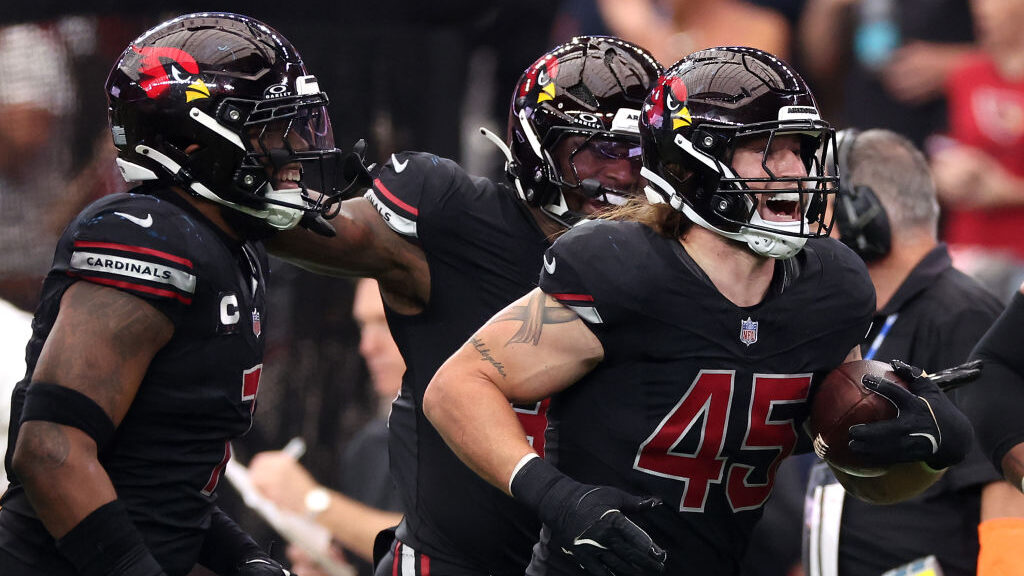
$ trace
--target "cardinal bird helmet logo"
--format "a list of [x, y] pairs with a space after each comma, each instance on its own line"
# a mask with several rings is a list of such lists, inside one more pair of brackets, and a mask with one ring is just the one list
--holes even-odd
[[193, 56], [177, 48], [169, 47], [131, 47], [141, 57], [138, 70], [141, 78], [139, 85], [150, 99], [159, 99], [172, 90], [184, 90], [183, 94], [186, 102], [210, 97], [209, 89], [199, 76], [199, 67]]
[[668, 78], [662, 77], [658, 84], [652, 92], [648, 103], [645, 104], [644, 112], [648, 124], [657, 128], [661, 127], [667, 112], [672, 121], [671, 130], [675, 130], [681, 127], [690, 125], [692, 121], [690, 113], [686, 105], [688, 94], [686, 86], [681, 78], [675, 76]]
[[518, 96], [522, 97], [532, 92], [537, 91], [537, 104], [554, 99], [556, 92], [556, 85], [554, 81], [558, 77], [559, 63], [557, 57], [549, 56], [542, 59], [534, 64], [528, 72], [526, 81], [521, 84], [521, 92]]

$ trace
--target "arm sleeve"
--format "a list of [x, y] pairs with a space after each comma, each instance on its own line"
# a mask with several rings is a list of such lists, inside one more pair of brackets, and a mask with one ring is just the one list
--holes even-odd
[[[922, 366], [931, 373], [966, 361], [972, 350], [998, 315], [999, 307], [993, 298], [991, 307], [983, 305], [988, 301], [978, 296], [973, 306], [966, 307], [932, 328], [922, 339], [922, 343], [935, 343], [922, 346], [929, 351], [928, 361]], [[951, 489], [958, 490], [972, 488], [995, 481], [1000, 478], [976, 436], [973, 441], [971, 449], [961, 463], [950, 468], [939, 482]], [[946, 393], [963, 412], [963, 392], [975, 384], [969, 385]]]
[[1000, 472], [1002, 457], [1016, 444], [1024, 441], [1024, 421], [1019, 414], [1020, 406], [1024, 406], [1024, 351], [1021, 344], [1024, 340], [1024, 296], [1018, 293], [974, 349], [971, 356], [984, 362], [982, 374], [979, 380], [966, 386], [959, 391], [961, 409], [973, 422], [978, 442]]

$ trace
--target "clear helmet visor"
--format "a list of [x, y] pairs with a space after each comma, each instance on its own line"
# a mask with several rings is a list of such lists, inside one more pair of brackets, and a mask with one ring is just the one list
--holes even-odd
[[330, 216], [338, 203], [353, 192], [355, 184], [362, 181], [365, 170], [355, 155], [336, 148], [329, 116], [325, 106], [321, 101], [286, 103], [267, 109], [257, 108], [246, 125], [245, 138], [247, 153], [244, 164], [248, 166], [260, 166], [267, 179], [261, 196], [267, 203]]

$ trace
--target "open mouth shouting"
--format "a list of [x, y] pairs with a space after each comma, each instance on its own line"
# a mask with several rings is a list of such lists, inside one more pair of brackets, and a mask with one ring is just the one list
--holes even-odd
[[800, 194], [796, 192], [781, 192], [777, 193], [763, 193], [757, 209], [761, 217], [766, 221], [784, 222], [793, 221], [797, 221], [801, 219], [800, 208]]

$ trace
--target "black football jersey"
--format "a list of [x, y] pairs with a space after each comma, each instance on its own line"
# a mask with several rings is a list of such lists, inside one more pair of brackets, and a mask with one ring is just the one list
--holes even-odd
[[[634, 494], [658, 496], [664, 503], [650, 512], [630, 516], [668, 551], [666, 574], [737, 574], [750, 534], [772, 489], [775, 470], [797, 445], [810, 389], [861, 341], [874, 310], [874, 291], [861, 259], [833, 239], [811, 239], [794, 259], [777, 261], [770, 290], [760, 304], [741, 308], [722, 296], [677, 240], [663, 238], [639, 222], [584, 222], [560, 238], [546, 253], [539, 287], [562, 304], [575, 310], [603, 344], [605, 358], [593, 371], [551, 400], [545, 457], [565, 473], [582, 483], [616, 486]], [[545, 528], [528, 574], [580, 574], [577, 565], [556, 548], [548, 548]]]
[[[389, 421], [391, 468], [405, 505], [405, 519], [397, 534], [402, 543], [435, 559], [466, 568], [471, 573], [502, 575], [523, 573], [539, 531], [539, 523], [527, 509], [471, 472], [450, 449], [422, 413], [422, 398], [427, 385], [441, 364], [494, 314], [535, 287], [547, 241], [524, 204], [510, 190], [487, 179], [470, 177], [454, 162], [423, 153], [398, 153], [380, 172], [366, 196], [393, 230], [424, 249], [430, 272], [429, 304], [421, 313], [409, 317], [387, 310], [388, 323], [407, 365], [401, 392], [393, 405]], [[524, 428], [538, 450], [543, 450], [544, 405], [517, 407]]]
[[[268, 263], [262, 244], [233, 241], [171, 190], [153, 189], [150, 194], [119, 194], [102, 198], [85, 209], [66, 229], [57, 246], [53, 265], [44, 283], [42, 300], [33, 322], [33, 335], [26, 352], [30, 375], [56, 318], [63, 293], [75, 281], [87, 281], [121, 290], [148, 301], [174, 323], [174, 336], [154, 357], [133, 402], [109, 446], [98, 457], [154, 555], [170, 576], [187, 574], [195, 564], [215, 498], [215, 491], [230, 454], [229, 441], [246, 433], [252, 421], [263, 359]], [[12, 486], [3, 499], [3, 510], [30, 516], [34, 514], [16, 478], [12, 478]], [[18, 422], [28, 380], [17, 385], [12, 402], [12, 422]], [[8, 470], [16, 437], [13, 433], [8, 448]]]

